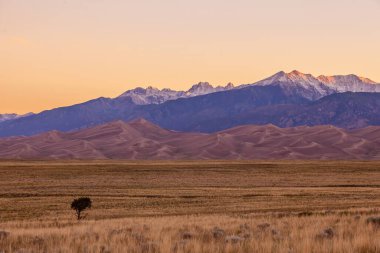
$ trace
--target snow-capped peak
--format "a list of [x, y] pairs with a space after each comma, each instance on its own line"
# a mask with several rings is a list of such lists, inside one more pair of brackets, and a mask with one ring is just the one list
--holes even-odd
[[131, 98], [134, 103], [139, 105], [152, 104], [160, 104], [165, 102], [169, 100], [175, 100], [180, 98], [192, 97], [222, 91], [229, 90], [234, 88], [234, 85], [232, 83], [228, 83], [227, 86], [223, 87], [222, 86], [214, 87], [207, 82], [200, 82], [194, 85], [187, 91], [177, 91], [165, 88], [161, 90], [157, 88], [150, 86], [146, 88], [142, 88], [140, 87], [127, 91], [118, 97], [127, 97]]
[[192, 86], [186, 93], [187, 94], [191, 96], [194, 96], [206, 94], [214, 92], [215, 88], [207, 82], [199, 82], [199, 83]]
[[258, 86], [279, 85], [288, 93], [300, 95], [310, 100], [314, 100], [333, 93], [323, 84], [316, 78], [310, 74], [305, 74], [295, 70], [289, 73], [285, 73], [284, 71], [279, 72], [272, 76], [268, 78], [253, 84], [254, 85]]
[[358, 77], [362, 82], [370, 84], [379, 84], [377, 83], [376, 82], [371, 80], [371, 79], [363, 77]]
[[224, 88], [227, 90], [234, 89], [235, 87], [235, 85], [233, 83], [229, 82]]
[[351, 74], [352, 75], [344, 75], [326, 76], [322, 75], [317, 78], [317, 79], [326, 84], [335, 84], [343, 82], [350, 83], [355, 83], [374, 84], [378, 84], [370, 79]]
[[286, 82], [299, 83], [301, 84], [312, 85], [320, 82], [316, 78], [310, 74], [305, 74], [300, 72], [296, 70], [293, 71], [289, 73], [285, 73], [284, 71], [281, 71], [270, 77], [254, 84], [259, 85], [270, 85], [276, 82]]
[[286, 74], [286, 77], [294, 82], [310, 82], [308, 83], [316, 82], [316, 78], [310, 74], [304, 74], [296, 70], [295, 70], [291, 72]]
[[273, 85], [279, 85], [289, 92], [295, 93], [311, 100], [314, 100], [330, 94], [344, 92], [380, 92], [380, 85], [370, 79], [353, 75], [320, 76], [316, 77], [310, 74], [305, 74], [295, 70], [289, 73], [286, 73], [282, 71], [268, 78], [253, 84], [254, 85], [262, 86]]
[[164, 102], [168, 100], [171, 100], [179, 98], [183, 92], [182, 93], [180, 92], [169, 89], [163, 89], [161, 90], [157, 88], [150, 86], [146, 88], [139, 87], [131, 90], [127, 91], [118, 97], [127, 97], [131, 98], [134, 103], [137, 104], [141, 105], [148, 104], [159, 104]]
[[352, 74], [350, 75], [345, 75], [325, 76], [323, 75], [316, 77], [311, 74], [305, 74], [296, 70], [289, 73], [285, 73], [284, 71], [279, 72], [272, 76], [256, 83], [255, 84], [265, 85], [269, 85], [278, 82], [290, 82], [311, 84], [322, 83], [328, 85], [341, 85], [342, 83], [346, 83], [354, 84], [352, 83], [363, 84], [379, 84], [369, 79], [364, 77], [360, 77]]
[[377, 83], [367, 78], [361, 77], [354, 75], [350, 74], [352, 75], [347, 75], [325, 76], [319, 76], [318, 79], [320, 81], [331, 88], [335, 89], [338, 92], [348, 92], [346, 91], [355, 92], [380, 92], [380, 84]]

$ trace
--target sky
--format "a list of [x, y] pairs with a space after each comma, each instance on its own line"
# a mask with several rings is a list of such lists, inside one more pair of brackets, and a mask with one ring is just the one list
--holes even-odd
[[99, 97], [115, 97], [129, 89], [149, 86], [186, 90], [192, 85], [201, 81], [207, 81], [214, 85], [224, 85], [230, 82], [237, 84], [252, 83], [282, 70], [290, 72], [295, 69], [316, 75], [357, 74], [380, 82], [380, 0], [190, 0], [0, 0], [0, 113], [20, 113], [35, 112], [82, 102]]

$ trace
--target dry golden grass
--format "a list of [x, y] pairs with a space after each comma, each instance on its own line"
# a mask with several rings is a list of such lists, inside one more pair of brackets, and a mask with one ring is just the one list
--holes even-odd
[[[366, 223], [367, 216], [379, 217], [380, 199], [380, 162], [202, 162], [94, 162], [9, 162], [0, 162], [0, 231], [7, 231], [9, 235], [0, 236], [0, 251], [13, 252], [198, 252], [380, 252], [380, 229]], [[88, 196], [93, 200], [93, 208], [87, 212], [87, 220], [75, 221], [74, 213], [69, 207], [73, 197]], [[216, 226], [225, 232], [219, 238], [214, 238], [213, 230]], [[269, 227], [261, 229], [259, 224], [269, 223]], [[333, 235], [323, 233], [329, 227]], [[235, 243], [231, 239], [240, 241]]]
[[75, 222], [71, 221], [9, 222], [1, 225], [11, 234], [5, 239], [0, 239], [0, 247], [7, 252], [127, 252], [144, 252], [148, 253], [193, 252], [225, 253], [240, 252], [282, 252], [286, 253], [295, 252], [368, 253], [380, 252], [380, 229], [366, 223], [367, 211], [361, 211], [362, 215], [352, 214], [341, 214], [315, 215], [304, 217], [293, 216], [283, 217], [266, 215], [254, 217], [213, 215], [207, 216], [147, 217], [92, 221]]

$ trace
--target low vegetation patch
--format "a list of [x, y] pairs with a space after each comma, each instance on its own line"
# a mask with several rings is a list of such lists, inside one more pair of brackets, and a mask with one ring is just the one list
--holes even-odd
[[[244, 253], [261, 252], [280, 253], [284, 252], [301, 253], [307, 252], [332, 253], [349, 253], [380, 252], [380, 230], [375, 228], [372, 223], [374, 219], [368, 216], [363, 219], [357, 220], [354, 215], [339, 216], [335, 214], [318, 216], [318, 215], [300, 217], [296, 214], [281, 218], [276, 215], [266, 214], [268, 215], [242, 216], [227, 216], [223, 215], [158, 217], [144, 218], [110, 219], [94, 221], [88, 220], [83, 220], [79, 223], [72, 219], [67, 220], [26, 222], [8, 222], [0, 224], [5, 230], [0, 232], [0, 252], [60, 252], [65, 253], [78, 252], [101, 253], [111, 252], [152, 253], [188, 253], [192, 252], [203, 253]], [[371, 210], [379, 214], [379, 210]]]

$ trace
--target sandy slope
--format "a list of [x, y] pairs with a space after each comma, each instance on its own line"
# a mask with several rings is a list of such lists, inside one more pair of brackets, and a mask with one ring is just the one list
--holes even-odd
[[0, 139], [0, 158], [7, 159], [380, 159], [380, 127], [370, 127], [353, 131], [349, 131], [331, 126], [280, 128], [272, 125], [258, 126], [240, 126], [213, 134], [193, 133], [184, 133], [165, 130], [142, 119], [127, 123], [119, 121], [79, 131], [66, 133], [54, 131], [30, 137], [16, 137]]

